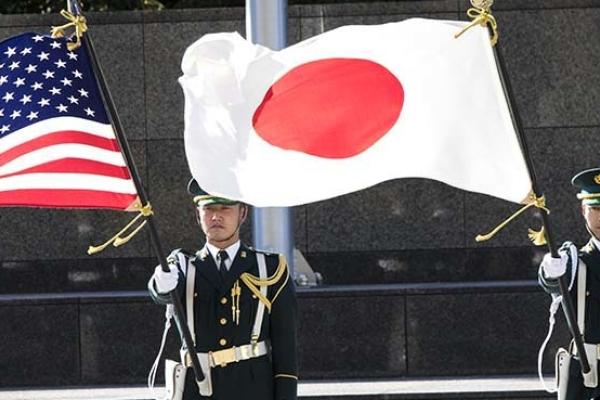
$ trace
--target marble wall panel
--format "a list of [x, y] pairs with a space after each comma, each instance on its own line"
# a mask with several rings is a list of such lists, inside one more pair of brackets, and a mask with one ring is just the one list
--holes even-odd
[[[323, 276], [323, 283], [327, 286], [435, 282], [459, 282], [536, 280], [537, 268], [546, 249], [528, 246], [512, 248], [448, 249], [412, 250], [376, 252], [370, 251], [305, 253], [309, 264]], [[45, 260], [7, 261], [0, 263], [0, 294], [23, 294], [145, 290], [147, 281], [157, 263], [156, 257]], [[196, 231], [191, 229], [190, 236]], [[189, 249], [194, 249], [192, 242]]]
[[77, 304], [70, 304], [58, 301], [45, 303], [29, 301], [25, 303], [13, 302], [0, 304], [0, 338], [0, 372], [0, 386], [68, 385], [77, 382], [79, 375], [79, 333]]
[[128, 384], [139, 383], [148, 373], [160, 346], [160, 334], [161, 328], [164, 324], [164, 308], [153, 304], [148, 300], [136, 299], [100, 301], [91, 299], [82, 301], [80, 312], [81, 350], [81, 379], [88, 384]]
[[300, 375], [301, 379], [359, 378], [405, 375], [406, 371], [404, 300], [398, 297], [348, 295], [312, 297], [309, 292], [299, 300], [299, 317], [298, 346]]
[[[300, 24], [300, 29], [303, 40], [336, 28], [347, 25], [374, 25], [401, 21], [410, 18], [422, 17], [440, 19], [457, 19], [457, 13], [443, 12], [434, 12], [430, 11], [425, 8], [422, 9], [397, 11], [397, 7], [393, 7], [393, 11], [386, 12], [387, 7], [379, 8], [368, 6], [368, 11], [364, 14], [358, 14], [339, 15], [333, 12], [326, 14], [327, 7], [323, 7], [316, 17], [312, 15], [302, 17]], [[364, 10], [364, 5], [360, 4], [353, 5]], [[351, 7], [352, 5], [345, 5], [345, 7]]]
[[[526, 2], [518, 0], [504, 0], [494, 2], [493, 7], [493, 11], [518, 10], [540, 10], [563, 9], [567, 8], [571, 9], [586, 8], [597, 8], [597, 2], [594, 0], [530, 0]], [[458, 4], [462, 14], [468, 9], [471, 7], [471, 2], [464, 0], [459, 0]]]
[[148, 23], [144, 25], [144, 61], [146, 68], [146, 79], [145, 83], [147, 136], [151, 139], [178, 139], [183, 137], [183, 92], [177, 80], [182, 74], [180, 65], [185, 49], [206, 33], [217, 32], [243, 31], [242, 19], [205, 22], [207, 21], [171, 23]]
[[437, 249], [376, 252], [372, 251], [348, 252], [330, 252], [308, 253], [308, 261], [315, 270], [321, 273], [325, 285], [350, 285], [431, 282], [462, 282], [508, 280], [537, 280], [537, 270], [545, 249], [528, 246], [526, 247], [474, 249]]
[[171, 249], [180, 247], [190, 249], [199, 248], [204, 243], [200, 236], [201, 232], [195, 220], [193, 203], [186, 189], [190, 176], [182, 140], [150, 140], [148, 144], [148, 162], [149, 170], [148, 189], [156, 211], [156, 220], [158, 231], [165, 249]]
[[129, 140], [138, 140], [146, 138], [145, 119], [144, 78], [145, 74], [143, 43], [143, 27], [139, 24], [120, 24], [90, 25], [90, 33], [93, 37], [93, 42], [97, 57], [125, 134]]
[[383, 183], [371, 188], [329, 200], [309, 205], [307, 213], [308, 252], [362, 251], [464, 247], [464, 215], [463, 201], [465, 194], [444, 184], [434, 181], [422, 179], [403, 179]]
[[572, 8], [568, 7], [560, 9], [535, 9], [512, 11], [498, 11], [496, 15], [502, 34], [500, 41], [500, 49], [505, 59], [506, 69], [513, 87], [514, 97], [525, 127], [554, 127], [599, 125], [600, 115], [597, 111], [597, 105], [600, 99], [600, 77], [597, 73], [597, 66], [600, 61], [600, 26], [597, 22], [600, 17], [600, 9], [595, 7], [583, 8]]
[[321, 4], [305, 4], [292, 6], [299, 9], [300, 16], [309, 17], [352, 16], [356, 16], [394, 14], [425, 14], [454, 13], [459, 10], [457, 2], [453, 0], [426, 0], [422, 1], [372, 1], [324, 2]]
[[[298, 346], [301, 379], [331, 379], [512, 374], [535, 374], [538, 347], [547, 331], [547, 310], [550, 300], [533, 282], [507, 283], [501, 284], [451, 284], [379, 285], [298, 290], [299, 316]], [[164, 308], [153, 304], [145, 292], [105, 293], [94, 296], [38, 296], [34, 299], [17, 296], [0, 298], [0, 314], [6, 322], [0, 329], [5, 342], [0, 351], [4, 360], [20, 367], [0, 378], [0, 386], [40, 385], [61, 383], [65, 385], [136, 384], [143, 382], [158, 349], [164, 323]], [[546, 353], [545, 372], [552, 372], [552, 356], [558, 345], [566, 346], [569, 340], [563, 318], [559, 315], [555, 333]], [[173, 327], [165, 355], [175, 357], [179, 342]], [[35, 383], [28, 373], [39, 370]]]
[[[480, 375], [485, 369], [485, 374], [534, 374], [537, 367], [537, 355], [539, 347], [547, 332], [549, 296], [541, 291], [531, 289], [515, 292], [481, 293], [466, 291], [462, 294], [416, 295], [407, 297], [407, 350], [409, 361], [408, 372], [410, 376], [445, 375]], [[553, 371], [553, 355], [559, 345], [564, 347], [569, 340], [565, 325], [560, 325], [547, 350], [544, 367], [547, 372]], [[477, 355], [466, 360], [465, 354]]]
[[7, 261], [0, 263], [0, 295], [15, 294], [60, 293], [146, 290], [146, 284], [153, 271], [157, 261], [153, 256], [146, 258], [114, 258], [45, 260]]

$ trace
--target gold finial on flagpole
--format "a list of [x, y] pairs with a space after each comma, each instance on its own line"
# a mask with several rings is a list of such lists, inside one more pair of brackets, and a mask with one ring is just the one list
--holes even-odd
[[491, 8], [495, 0], [470, 0], [472, 7], [467, 10], [467, 14], [473, 21], [454, 36], [457, 38], [474, 26], [478, 25], [485, 27], [489, 24], [492, 31], [492, 36], [490, 39], [492, 46], [495, 46], [498, 40], [498, 32], [496, 19], [491, 12]]

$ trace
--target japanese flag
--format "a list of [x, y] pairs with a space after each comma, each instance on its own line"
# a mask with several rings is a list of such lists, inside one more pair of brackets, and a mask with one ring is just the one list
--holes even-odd
[[465, 26], [466, 22], [412, 19], [401, 22], [374, 26], [347, 26], [327, 32], [277, 52], [248, 42], [236, 33], [207, 34], [187, 48], [182, 61], [183, 75], [179, 80], [185, 94], [185, 149], [191, 172], [205, 191], [258, 206], [292, 206], [326, 199], [368, 187], [389, 179], [415, 177], [434, 179], [464, 190], [482, 193], [518, 203], [526, 200], [531, 190], [531, 183], [502, 89], [487, 31], [477, 25], [456, 40], [453, 35]]

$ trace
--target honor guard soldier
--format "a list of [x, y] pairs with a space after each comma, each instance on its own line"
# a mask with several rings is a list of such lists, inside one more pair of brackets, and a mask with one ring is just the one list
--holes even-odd
[[188, 192], [192, 195], [196, 208], [196, 218], [206, 237], [206, 245], [194, 254], [175, 249], [168, 257], [170, 272], [166, 273], [158, 266], [148, 284], [151, 296], [158, 304], [169, 304], [169, 292], [177, 290], [186, 311], [186, 318], [205, 377], [203, 385], [196, 382], [187, 350], [183, 347], [181, 362], [172, 367], [167, 359], [166, 371], [167, 375], [167, 398], [230, 400], [295, 400], [297, 396], [296, 332], [297, 308], [294, 285], [283, 255], [264, 253], [246, 246], [240, 242], [239, 231], [248, 214], [248, 206], [243, 203], [207, 194], [193, 178], [188, 185]]
[[572, 184], [580, 190], [576, 197], [581, 200], [581, 213], [585, 222], [587, 230], [591, 236], [589, 242], [578, 251], [571, 242], [566, 242], [559, 251], [560, 257], [553, 258], [549, 253], [544, 256], [539, 272], [539, 281], [545, 291], [551, 294], [558, 295], [559, 291], [558, 279], [569, 271], [567, 280], [572, 282], [571, 294], [577, 309], [577, 323], [583, 336], [584, 345], [591, 370], [588, 374], [582, 374], [580, 366], [573, 351], [568, 355], [569, 363], [557, 363], [558, 368], [560, 364], [569, 365], [559, 375], [558, 396], [559, 400], [577, 400], [600, 399], [600, 390], [598, 382], [598, 360], [600, 352], [600, 198], [600, 168], [584, 170], [573, 177]]

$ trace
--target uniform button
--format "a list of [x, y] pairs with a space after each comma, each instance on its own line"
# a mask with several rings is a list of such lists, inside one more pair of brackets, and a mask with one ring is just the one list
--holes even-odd
[[258, 297], [256, 295], [252, 295], [252, 298], [255, 299]]
[[220, 304], [225, 304], [227, 303], [227, 299], [226, 297], [222, 297], [220, 301], [222, 303]]
[[225, 346], [227, 344], [227, 340], [223, 338], [222, 337], [219, 341], [219, 343], [221, 346]]
[[197, 291], [195, 294], [194, 292], [194, 297], [197, 297], [198, 295]]
[[590, 294], [590, 292], [588, 291], [586, 291], [586, 296], [589, 296]]
[[225, 318], [221, 318], [219, 322], [220, 322], [221, 325], [225, 325], [227, 323], [227, 319]]

